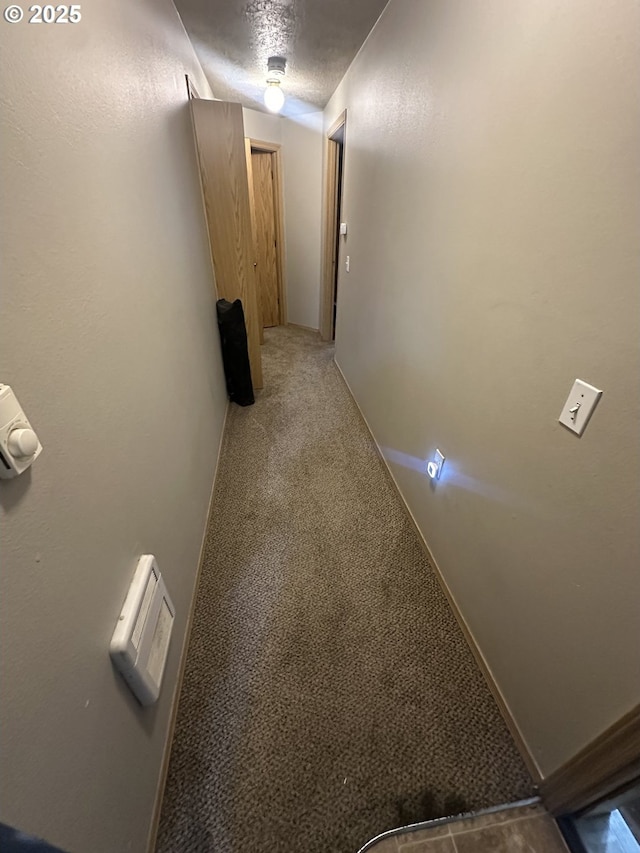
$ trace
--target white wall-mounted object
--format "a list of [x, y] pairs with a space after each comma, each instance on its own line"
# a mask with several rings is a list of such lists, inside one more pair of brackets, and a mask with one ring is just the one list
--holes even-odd
[[142, 555], [139, 561], [110, 644], [110, 655], [115, 665], [140, 703], [144, 706], [152, 705], [159, 696], [175, 615], [175, 610], [153, 555]]
[[427, 463], [427, 472], [432, 479], [439, 479], [445, 459], [445, 457], [438, 448], [436, 449], [432, 460]]
[[345, 261], [345, 270], [347, 273], [350, 272], [350, 256], [347, 255]]
[[341, 222], [339, 228], [339, 234], [346, 237], [347, 235], [347, 223], [345, 222]]
[[559, 422], [578, 435], [582, 434], [603, 392], [582, 380], [576, 379], [559, 418]]
[[28, 469], [43, 450], [38, 437], [20, 405], [11, 387], [0, 383], [0, 478], [7, 479], [16, 477]]

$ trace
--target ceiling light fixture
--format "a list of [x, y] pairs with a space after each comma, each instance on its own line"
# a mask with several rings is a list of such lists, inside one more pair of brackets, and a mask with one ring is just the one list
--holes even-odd
[[267, 108], [270, 112], [278, 113], [284, 104], [285, 98], [284, 94], [281, 88], [281, 81], [284, 76], [286, 67], [286, 58], [278, 56], [268, 57], [268, 66], [267, 87], [264, 94], [264, 101]]

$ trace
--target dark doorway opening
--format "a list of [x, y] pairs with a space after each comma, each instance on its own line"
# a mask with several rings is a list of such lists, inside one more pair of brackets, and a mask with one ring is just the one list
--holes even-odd
[[337, 312], [338, 287], [340, 255], [340, 228], [342, 213], [343, 168], [344, 158], [344, 139], [345, 125], [343, 124], [331, 140], [337, 145], [336, 170], [336, 192], [337, 196], [335, 230], [335, 248], [333, 270], [333, 286], [331, 336], [332, 340], [335, 340], [335, 336]]
[[321, 336], [325, 341], [335, 340], [336, 328], [340, 262], [344, 260], [347, 270], [348, 266], [345, 259], [341, 259], [341, 250], [346, 248], [346, 233], [340, 235], [340, 223], [343, 216], [343, 193], [346, 140], [346, 111], [344, 111], [330, 128], [325, 137], [325, 181], [322, 292], [320, 326]]

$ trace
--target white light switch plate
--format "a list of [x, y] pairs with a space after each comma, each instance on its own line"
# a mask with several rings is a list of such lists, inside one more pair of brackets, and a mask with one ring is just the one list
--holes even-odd
[[558, 421], [578, 435], [582, 434], [603, 392], [591, 385], [577, 378], [573, 386]]

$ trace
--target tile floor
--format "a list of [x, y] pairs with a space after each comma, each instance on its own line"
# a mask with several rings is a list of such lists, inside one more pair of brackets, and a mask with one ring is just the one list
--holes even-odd
[[366, 853], [568, 853], [568, 849], [555, 823], [542, 806], [534, 803], [439, 823], [435, 822], [419, 830], [409, 831], [386, 837], [365, 848]]

